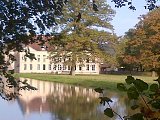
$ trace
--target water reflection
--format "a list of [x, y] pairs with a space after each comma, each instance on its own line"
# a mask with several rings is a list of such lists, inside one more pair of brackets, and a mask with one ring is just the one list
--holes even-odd
[[[16, 105], [14, 106], [19, 106], [19, 108], [16, 108], [17, 113], [17, 116], [22, 116], [15, 119], [18, 120], [24, 120], [22, 119], [29, 120], [60, 120], [110, 120], [110, 118], [109, 118], [103, 114], [103, 110], [104, 110], [106, 106], [104, 107], [99, 104], [99, 94], [94, 91], [93, 89], [89, 88], [85, 88], [69, 85], [57, 83], [53, 83], [49, 82], [27, 79], [29, 84], [39, 89], [36, 91], [23, 91], [25, 90], [20, 91], [21, 96], [16, 100], [11, 102]], [[114, 101], [111, 105], [116, 111], [122, 115], [122, 116], [131, 112], [126, 106], [127, 100], [125, 95], [123, 96], [119, 96], [119, 94], [111, 92], [106, 91], [106, 93], [104, 93]], [[112, 120], [119, 120], [117, 116]], [[22, 81], [26, 79], [22, 78], [21, 78]], [[3, 119], [6, 120], [10, 120], [8, 119]], [[20, 113], [19, 111], [21, 111], [21, 115]], [[7, 108], [10, 109], [10, 107]]]
[[[54, 93], [48, 97], [48, 100], [51, 107], [51, 110], [53, 114], [53, 119], [55, 118], [58, 120], [99, 120], [101, 117], [101, 120], [102, 120], [105, 118], [101, 112], [99, 113], [98, 114], [97, 106], [98, 104], [97, 93], [93, 93], [92, 89], [84, 89], [76, 87], [77, 88], [71, 87], [66, 91], [66, 93], [63, 97], [57, 96], [54, 95]], [[70, 91], [67, 95], [67, 92], [68, 90]]]

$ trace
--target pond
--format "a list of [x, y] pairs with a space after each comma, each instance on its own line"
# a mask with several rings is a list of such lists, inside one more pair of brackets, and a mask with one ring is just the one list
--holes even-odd
[[[57, 120], [119, 120], [118, 116], [112, 119], [111, 119], [104, 115], [103, 111], [106, 107], [107, 106], [100, 105], [98, 97], [100, 96], [100, 94], [95, 92], [94, 90], [90, 88], [86, 88], [70, 85], [50, 82], [34, 80], [32, 79], [27, 79], [29, 84], [39, 89], [35, 91], [20, 91], [21, 97], [20, 95], [18, 99], [10, 101], [6, 101], [0, 98], [0, 118], [3, 120]], [[124, 95], [120, 95], [117, 93], [113, 92], [105, 91], [105, 94], [113, 100], [112, 104], [111, 105], [116, 112], [123, 116], [129, 113], [132, 113], [132, 111], [128, 109], [126, 96]], [[22, 81], [26, 78], [21, 78]]]

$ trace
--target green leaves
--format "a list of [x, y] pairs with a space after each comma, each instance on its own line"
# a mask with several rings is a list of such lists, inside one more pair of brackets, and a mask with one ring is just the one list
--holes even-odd
[[152, 92], [156, 92], [158, 89], [158, 85], [156, 84], [151, 84], [150, 87], [150, 91]]
[[101, 100], [102, 101], [109, 103], [109, 102], [113, 102], [110, 98], [106, 97], [99, 97]]
[[152, 105], [153, 108], [160, 109], [160, 99], [155, 99], [157, 100], [152, 101], [151, 105]]
[[114, 116], [113, 112], [111, 108], [107, 108], [104, 110], [104, 114], [111, 118]]
[[132, 87], [131, 87], [127, 90], [127, 94], [129, 99], [138, 99], [139, 95], [138, 91], [137, 90], [133, 85]]
[[99, 93], [103, 93], [103, 90], [105, 89], [99, 88], [95, 88], [94, 90]]
[[[93, 61], [98, 62], [95, 58], [99, 58], [104, 61], [111, 53], [104, 49], [105, 47], [110, 48], [110, 46], [108, 46], [108, 42], [114, 42], [113, 40], [117, 41], [116, 36], [107, 31], [99, 30], [95, 29], [89, 26], [93, 26], [104, 27], [112, 31], [113, 29], [109, 19], [112, 18], [115, 13], [108, 5], [104, 0], [99, 0], [93, 3], [94, 7], [94, 10], [89, 7], [86, 7], [92, 2], [86, 1], [88, 0], [77, 1], [77, 3], [74, 3], [76, 2], [72, 0], [67, 2], [69, 3], [65, 5], [62, 10], [63, 14], [63, 17], [55, 17], [55, 20], [60, 22], [59, 23], [64, 27], [61, 27], [61, 31], [57, 37], [50, 40], [50, 45], [52, 46], [56, 46], [56, 51], [52, 49], [52, 53], [50, 54], [51, 58], [53, 58], [57, 55], [58, 55], [63, 58], [69, 59], [70, 57], [71, 61], [65, 61], [65, 64], [70, 66], [75, 67], [75, 62], [79, 62], [83, 65], [88, 58], [90, 62], [93, 59]], [[55, 32], [56, 34], [59, 29], [59, 27], [54, 27], [53, 30], [53, 35]], [[100, 9], [97, 9], [96, 5], [100, 6], [104, 6]], [[115, 60], [115, 56], [113, 57], [109, 57]], [[101, 93], [103, 92], [99, 91], [97, 92]], [[113, 46], [112, 49], [114, 49]], [[81, 59], [81, 61], [78, 60]]]
[[133, 83], [137, 89], [138, 91], [143, 92], [143, 91], [148, 89], [148, 84], [145, 82], [139, 79], [136, 79]]
[[113, 102], [110, 98], [106, 97], [100, 97], [98, 98], [102, 101], [99, 102], [105, 106], [106, 102], [109, 104], [109, 102]]
[[[139, 95], [139, 92], [142, 92], [148, 89], [148, 84], [145, 82], [139, 79], [135, 79], [135, 78], [131, 76], [127, 76], [127, 79], [126, 77], [125, 82], [128, 84], [126, 85], [122, 83], [119, 83], [117, 84], [117, 88], [121, 91], [127, 91], [128, 98], [131, 99], [138, 99]], [[131, 86], [127, 88], [127, 85], [129, 85]]]
[[135, 78], [131, 76], [127, 76], [126, 80], [125, 78], [126, 83], [130, 85], [131, 84], [133, 83], [135, 79], [133, 79]]
[[135, 114], [130, 117], [131, 119], [132, 120], [144, 120], [143, 115], [142, 113], [137, 113]]
[[[131, 99], [138, 99], [139, 95], [139, 92], [142, 92], [148, 89], [148, 84], [145, 82], [139, 79], [135, 79], [135, 78], [131, 76], [127, 76], [127, 79], [126, 77], [125, 82], [128, 84], [126, 85], [122, 83], [118, 83], [117, 85], [117, 88], [121, 91], [127, 91], [128, 98]], [[126, 86], [129, 85], [130, 85], [130, 87]]]

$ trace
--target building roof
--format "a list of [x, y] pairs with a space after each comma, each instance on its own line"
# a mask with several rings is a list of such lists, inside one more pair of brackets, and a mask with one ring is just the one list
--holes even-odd
[[49, 45], [49, 39], [50, 41], [52, 37], [40, 36], [41, 37], [36, 37], [33, 39], [37, 39], [36, 42], [32, 43], [28, 45], [27, 46], [32, 48], [36, 50], [37, 51], [50, 51], [54, 48]]

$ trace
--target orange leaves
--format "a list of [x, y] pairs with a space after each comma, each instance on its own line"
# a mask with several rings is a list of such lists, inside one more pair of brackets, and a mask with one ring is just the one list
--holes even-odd
[[[135, 29], [130, 30], [126, 35], [129, 40], [128, 39], [126, 50], [124, 56], [125, 56], [124, 59], [125, 62], [131, 64], [129, 63], [134, 63], [138, 61], [144, 66], [148, 67], [152, 67], [149, 69], [151, 69], [154, 67], [160, 67], [159, 61], [160, 57], [160, 8], [159, 8], [141, 17], [140, 22], [136, 25]], [[153, 62], [155, 66], [153, 66]]]
[[125, 63], [132, 64], [138, 62], [138, 59], [134, 56], [126, 55], [128, 56], [125, 56], [123, 60]]

